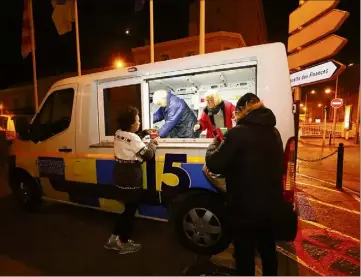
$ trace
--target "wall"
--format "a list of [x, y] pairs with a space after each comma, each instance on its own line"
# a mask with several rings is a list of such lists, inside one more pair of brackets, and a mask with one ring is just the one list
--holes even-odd
[[[155, 61], [159, 61], [169, 59], [174, 59], [193, 55], [197, 55], [199, 52], [199, 36], [194, 36], [176, 40], [159, 43], [155, 44]], [[214, 33], [206, 34], [205, 41], [205, 52], [208, 53], [230, 49], [235, 48], [244, 47], [245, 45], [243, 38], [240, 34], [227, 32], [216, 32]], [[143, 47], [133, 48], [132, 51], [134, 60], [136, 64], [142, 64], [150, 62], [150, 46], [145, 46]]]

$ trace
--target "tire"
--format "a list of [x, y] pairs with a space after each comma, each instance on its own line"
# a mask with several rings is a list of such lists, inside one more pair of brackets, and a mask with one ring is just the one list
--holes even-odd
[[196, 194], [191, 194], [188, 196], [183, 196], [181, 201], [179, 201], [173, 206], [171, 220], [172, 226], [178, 240], [183, 247], [197, 254], [208, 255], [215, 255], [225, 250], [229, 245], [231, 241], [231, 238], [229, 230], [226, 224], [224, 213], [224, 201], [222, 196], [212, 193], [201, 192]]
[[27, 211], [34, 211], [40, 206], [42, 198], [42, 192], [40, 186], [35, 179], [30, 176], [27, 172], [21, 170], [17, 170], [10, 176], [9, 181], [11, 189], [18, 203], [21, 208]]

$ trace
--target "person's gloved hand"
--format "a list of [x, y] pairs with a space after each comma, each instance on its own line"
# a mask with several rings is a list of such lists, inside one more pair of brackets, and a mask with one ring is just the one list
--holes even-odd
[[157, 133], [158, 132], [158, 128], [150, 128], [149, 130], [148, 128], [149, 134], [153, 133]]
[[159, 144], [159, 139], [161, 138], [158, 137], [154, 137], [156, 138], [151, 139], [151, 142], [158, 146]]
[[213, 139], [212, 144], [215, 145], [217, 148], [221, 143], [222, 141], [221, 140], [219, 135], [218, 135]]
[[200, 129], [201, 125], [200, 127], [200, 123], [199, 125], [198, 123], [194, 125], [193, 130], [195, 132]]

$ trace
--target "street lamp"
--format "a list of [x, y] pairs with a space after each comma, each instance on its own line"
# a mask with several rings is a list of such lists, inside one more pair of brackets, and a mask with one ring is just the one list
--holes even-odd
[[126, 29], [125, 32], [126, 35], [129, 35], [130, 34], [130, 30], [128, 29]]
[[305, 105], [302, 103], [301, 102], [300, 107], [303, 107]]
[[320, 103], [319, 102], [318, 107], [322, 107], [322, 104]]
[[331, 93], [331, 89], [330, 88], [326, 88], [328, 89], [325, 89], [325, 93], [327, 94]]
[[[307, 100], [308, 92], [306, 92], [305, 103], [305, 105], [306, 109], [304, 109], [305, 111], [305, 121], [307, 121], [307, 111], [306, 113], [307, 110], [307, 105], [308, 107], [307, 102]], [[314, 90], [312, 90], [308, 93], [314, 94], [317, 92]]]
[[115, 59], [114, 66], [117, 68], [123, 68], [124, 66], [124, 64], [122, 60], [118, 59], [116, 61]]

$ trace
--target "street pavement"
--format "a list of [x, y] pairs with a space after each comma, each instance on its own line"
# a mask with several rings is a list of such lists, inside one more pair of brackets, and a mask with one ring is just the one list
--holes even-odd
[[[359, 195], [360, 155], [359, 148], [348, 141], [339, 140], [335, 143], [343, 142], [345, 146], [344, 190], [336, 190], [336, 155], [319, 162], [298, 162], [298, 172], [296, 182], [296, 205], [299, 215], [299, 228], [296, 240], [292, 243], [278, 244], [279, 258], [283, 266], [279, 268], [279, 275], [310, 276], [316, 275], [335, 276], [360, 276], [360, 200]], [[304, 140], [300, 143], [298, 156], [304, 159], [313, 160], [326, 156], [335, 151], [336, 147], [321, 149], [322, 140]], [[233, 249], [231, 247], [224, 252], [212, 258], [217, 264], [222, 264], [230, 268], [234, 268], [234, 260], [232, 256]], [[260, 274], [260, 261], [258, 261], [258, 274]]]
[[[0, 168], [0, 275], [170, 275], [233, 275], [234, 262], [232, 245], [224, 252], [212, 257], [200, 257], [197, 261], [195, 255], [182, 248], [175, 239], [167, 223], [137, 218], [134, 238], [143, 244], [141, 251], [130, 255], [119, 255], [115, 252], [103, 250], [103, 244], [112, 228], [116, 215], [99, 211], [59, 204], [48, 203], [36, 213], [26, 213], [19, 208], [11, 197], [3, 172], [5, 168]], [[308, 276], [319, 275], [336, 276], [360, 276], [360, 202], [358, 194], [352, 192], [358, 188], [354, 185], [351, 190], [336, 190], [331, 175], [331, 161], [327, 164], [305, 166], [300, 163], [297, 179], [296, 204], [299, 215], [299, 230], [296, 240], [292, 243], [278, 244], [279, 275]], [[320, 149], [315, 146], [309, 150], [309, 145], [305, 146], [300, 145], [299, 155], [306, 158], [315, 157]], [[351, 163], [351, 169], [345, 170], [356, 179], [354, 164], [358, 162], [356, 158]], [[354, 152], [360, 149], [351, 146], [344, 149], [352, 149], [347, 156], [355, 156]], [[261, 275], [261, 263], [257, 257], [257, 275]], [[318, 175], [320, 170], [328, 172]]]
[[116, 218], [114, 214], [59, 204], [47, 204], [37, 213], [28, 214], [19, 209], [10, 197], [1, 198], [0, 205], [1, 231], [0, 242], [0, 275], [129, 275], [133, 276], [156, 275], [182, 275], [183, 269], [192, 262], [194, 255], [179, 246], [172, 236], [166, 223], [142, 219], [136, 219], [134, 239], [142, 244], [142, 248], [139, 252], [127, 255], [120, 255], [113, 251], [104, 249], [103, 245], [109, 235]]
[[[277, 246], [281, 266], [279, 269], [279, 275], [310, 276], [318, 275], [331, 276], [360, 276], [360, 205], [359, 198], [346, 192], [336, 190], [333, 186], [303, 177], [297, 177], [297, 183], [296, 204], [299, 215], [299, 228], [296, 240], [292, 243], [284, 243]], [[234, 268], [235, 263], [232, 255], [233, 251], [232, 246], [224, 252], [213, 257], [212, 260], [216, 263], [230, 268]], [[259, 276], [261, 273], [260, 261], [257, 262], [258, 274]]]
[[319, 179], [334, 184], [336, 183], [337, 161], [337, 153], [330, 157], [320, 161], [314, 162], [314, 160], [322, 158], [333, 153], [337, 150], [339, 143], [343, 143], [345, 145], [344, 150], [343, 182], [343, 187], [350, 189], [356, 192], [360, 192], [360, 146], [353, 143], [353, 140], [336, 139], [334, 144], [329, 147], [327, 141], [326, 146], [322, 149], [322, 139], [316, 138], [304, 138], [300, 140], [298, 153], [298, 157], [307, 160], [312, 160], [312, 162], [299, 161], [298, 173]]
[[316, 269], [320, 274], [329, 275], [360, 275], [360, 194], [360, 147], [351, 140], [336, 139], [334, 146], [322, 148], [322, 139], [301, 139], [298, 156], [304, 159], [313, 160], [324, 157], [336, 151], [339, 143], [344, 143], [343, 185], [342, 190], [336, 190], [336, 184], [337, 154], [318, 162], [309, 162], [299, 161], [297, 181], [297, 199], [299, 210], [302, 234], [297, 238], [303, 241], [303, 251], [298, 240], [294, 243], [297, 255], [307, 264]]

